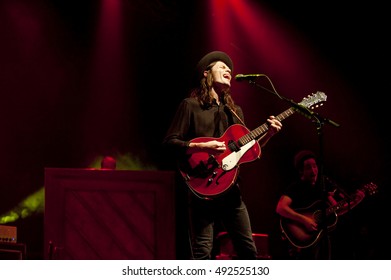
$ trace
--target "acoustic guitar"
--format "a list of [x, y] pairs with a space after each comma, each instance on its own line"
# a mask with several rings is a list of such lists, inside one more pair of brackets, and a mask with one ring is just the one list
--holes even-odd
[[[346, 206], [349, 201], [348, 198], [344, 198], [335, 205], [330, 206], [325, 209], [325, 220], [323, 219], [322, 206], [321, 201], [317, 201], [305, 208], [294, 209], [295, 211], [308, 217], [312, 217], [318, 224], [318, 230], [314, 231], [308, 231], [303, 224], [297, 222], [283, 217], [280, 218], [280, 227], [282, 232], [292, 245], [298, 248], [306, 248], [315, 245], [323, 234], [325, 229], [329, 231], [334, 230], [338, 220], [338, 210]], [[359, 189], [367, 195], [371, 195], [377, 192], [377, 185], [371, 182]], [[327, 225], [325, 227], [321, 225]]]

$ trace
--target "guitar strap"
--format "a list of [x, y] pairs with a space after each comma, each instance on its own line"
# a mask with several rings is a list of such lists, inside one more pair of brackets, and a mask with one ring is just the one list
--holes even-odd
[[227, 105], [225, 103], [225, 106], [231, 113], [232, 114], [238, 119], [241, 124], [245, 126], [245, 124], [243, 120], [238, 116], [238, 114]]

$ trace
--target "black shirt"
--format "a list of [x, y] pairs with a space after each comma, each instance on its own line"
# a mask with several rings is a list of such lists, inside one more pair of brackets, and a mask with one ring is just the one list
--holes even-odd
[[[240, 120], [234, 116], [232, 114], [226, 106], [222, 104], [213, 103], [212, 105], [207, 107], [201, 106], [197, 99], [190, 97], [185, 99], [180, 103], [175, 116], [168, 131], [163, 143], [164, 144], [185, 150], [187, 147], [189, 141], [198, 137], [209, 137], [218, 138], [226, 131], [229, 126], [236, 123], [240, 123]], [[242, 109], [236, 105], [236, 112], [241, 119], [244, 120]]]

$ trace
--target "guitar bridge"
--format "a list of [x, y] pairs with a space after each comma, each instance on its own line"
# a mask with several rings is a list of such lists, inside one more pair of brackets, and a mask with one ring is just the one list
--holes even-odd
[[205, 161], [200, 161], [197, 166], [194, 167], [191, 172], [190, 175], [191, 176], [195, 175], [196, 177], [205, 178], [211, 175], [213, 179], [217, 174], [218, 173], [214, 170], [219, 167], [219, 164], [216, 159], [214, 155], [209, 155], [208, 159]]
[[219, 167], [219, 164], [214, 155], [209, 155], [208, 162], [207, 160], [207, 165], [209, 170], [214, 170]]

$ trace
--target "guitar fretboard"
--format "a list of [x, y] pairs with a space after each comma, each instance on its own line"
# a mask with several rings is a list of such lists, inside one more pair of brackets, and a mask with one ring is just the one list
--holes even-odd
[[[265, 123], [251, 131], [247, 134], [239, 138], [238, 143], [240, 147], [245, 145], [253, 140], [258, 140], [260, 136], [262, 136], [268, 129], [269, 128], [268, 123]], [[295, 112], [293, 106], [285, 111], [278, 115], [276, 117], [277, 120], [281, 121], [292, 115]]]

